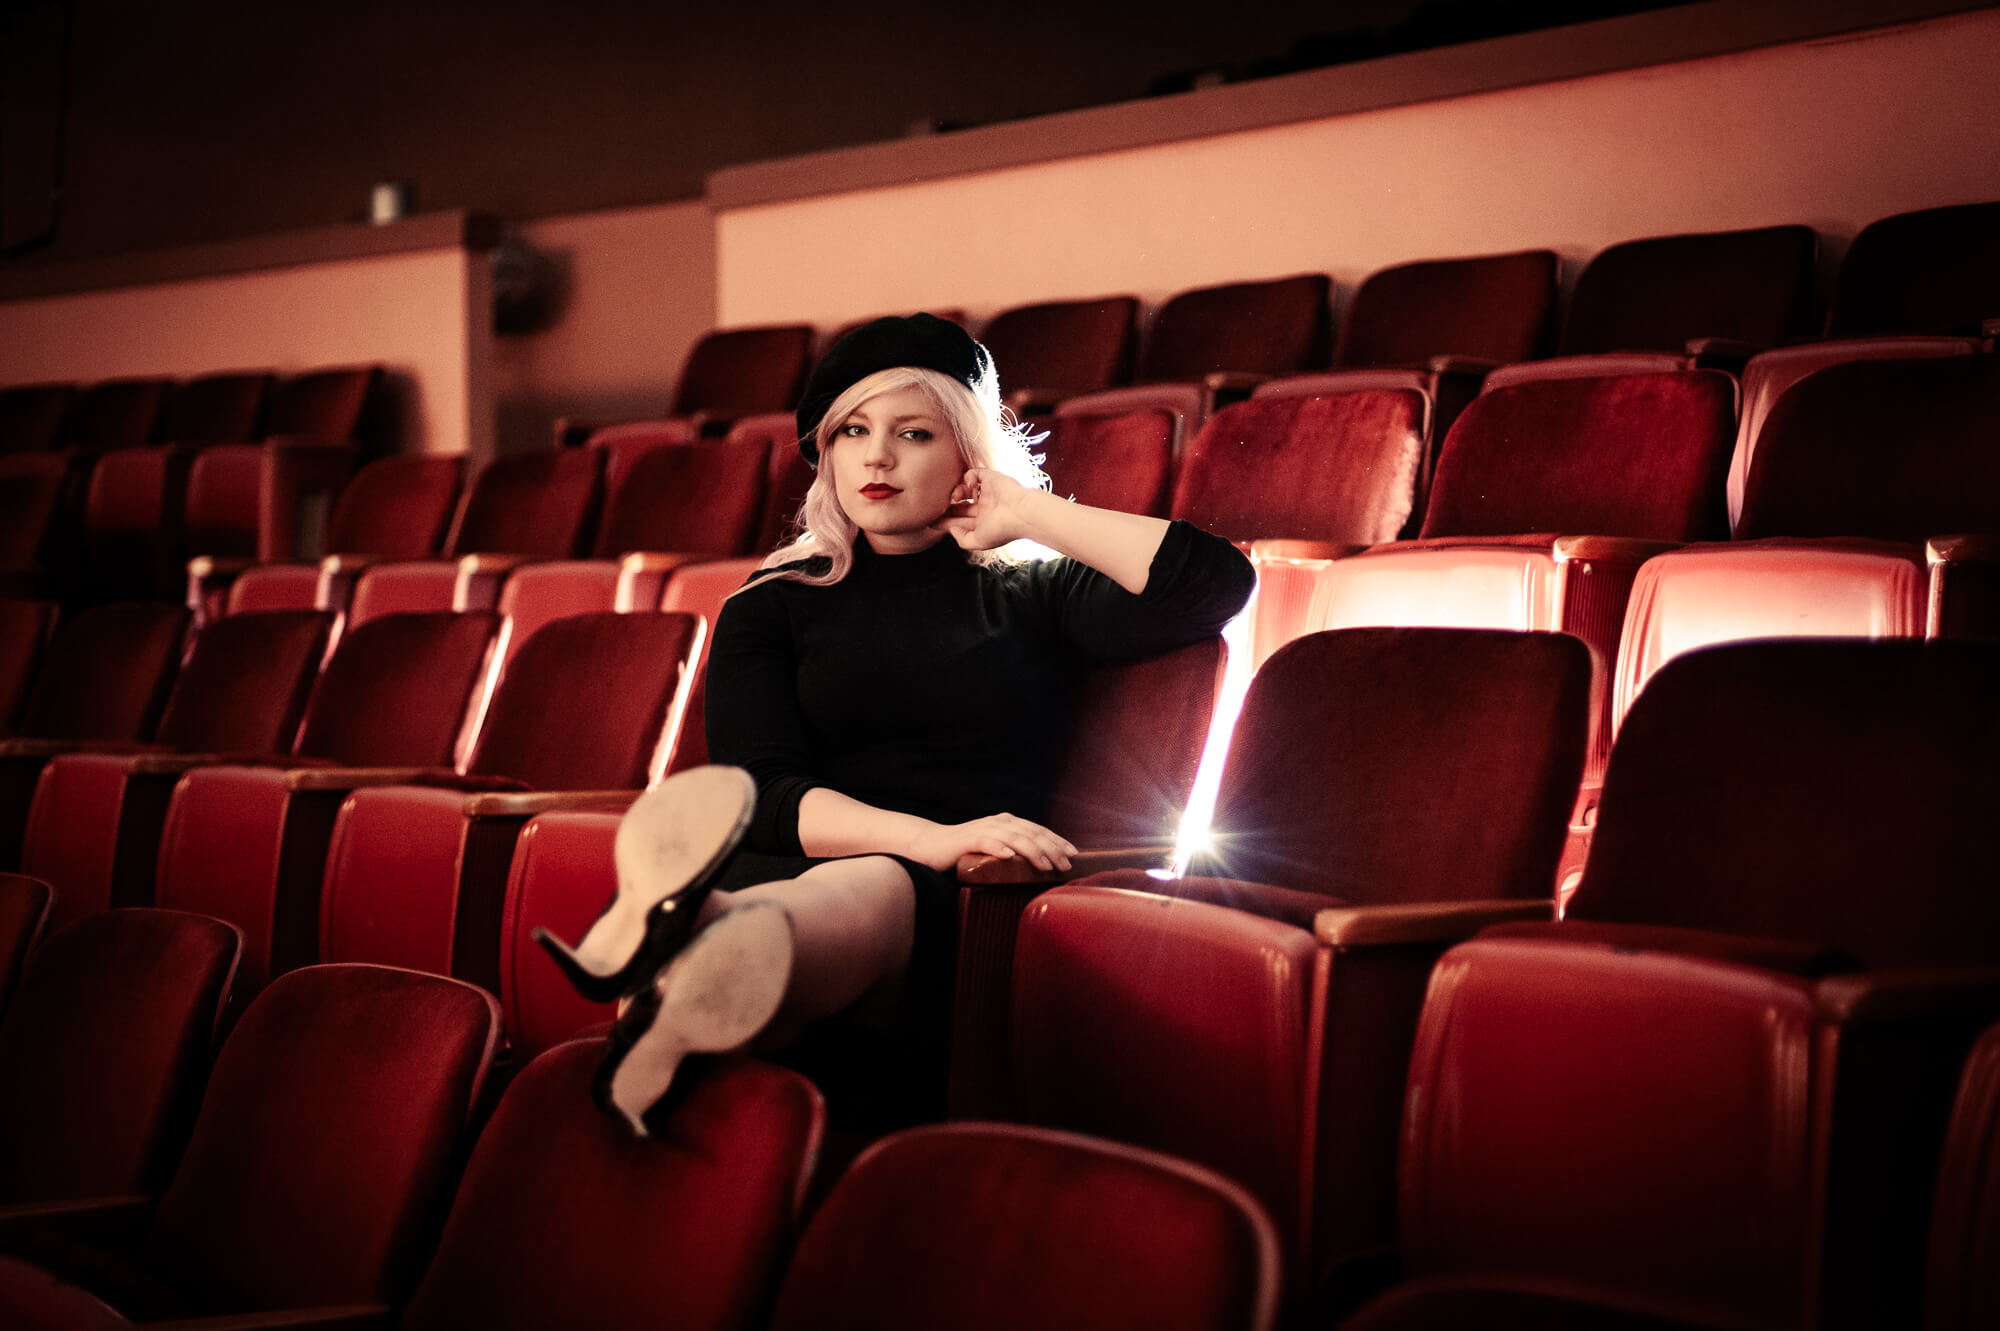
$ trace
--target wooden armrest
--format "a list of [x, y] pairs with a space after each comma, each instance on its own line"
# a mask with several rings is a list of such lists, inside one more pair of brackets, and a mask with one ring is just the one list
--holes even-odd
[[33, 1241], [110, 1235], [135, 1230], [151, 1217], [155, 1199], [144, 1195], [132, 1194], [48, 1202], [0, 1205], [0, 1246], [11, 1246]]
[[207, 752], [203, 753], [157, 752], [134, 754], [127, 770], [136, 775], [179, 775], [196, 768], [221, 765], [244, 766], [283, 766], [300, 762], [296, 756], [285, 754]]
[[205, 555], [192, 557], [187, 564], [188, 573], [191, 578], [204, 580], [233, 578], [258, 565], [260, 561], [253, 556], [227, 557]]
[[355, 1305], [305, 1308], [179, 1319], [145, 1323], [155, 1331], [257, 1331], [261, 1328], [314, 1327], [351, 1331], [385, 1331], [393, 1325], [390, 1308], [382, 1305]]
[[729, 556], [683, 552], [633, 551], [620, 556], [619, 569], [621, 576], [666, 575], [692, 563], [720, 560]]
[[1635, 566], [1654, 556], [1680, 548], [1686, 543], [1610, 536], [1560, 536], [1554, 543], [1555, 558], [1559, 561], [1585, 561], [1601, 563], [1628, 563]]
[[1082, 850], [1072, 856], [1070, 869], [1041, 870], [1023, 857], [998, 857], [975, 853], [962, 856], [955, 867], [958, 882], [970, 886], [999, 885], [1054, 885], [1102, 872], [1125, 868], [1151, 869], [1164, 867], [1174, 851], [1167, 843], [1146, 846]]
[[1768, 348], [1762, 344], [1742, 339], [1723, 337], [1696, 337], [1685, 340], [1684, 349], [1689, 356], [1704, 362], [1725, 361], [1739, 365]]
[[1544, 898], [1500, 899], [1331, 908], [1319, 911], [1314, 920], [1315, 939], [1325, 946], [1352, 946], [1463, 941], [1490, 925], [1529, 920], [1553, 920], [1553, 900]]
[[2000, 559], [2000, 534], [1984, 533], [1970, 533], [1935, 537], [1926, 542], [1926, 562], [1931, 565], [1993, 562]]
[[1214, 371], [1203, 376], [1200, 383], [1213, 392], [1238, 391], [1245, 393], [1274, 377], [1263, 373], [1233, 371]]
[[556, 448], [582, 447], [596, 431], [604, 426], [605, 422], [586, 417], [560, 416], [553, 421], [553, 434]]
[[2000, 966], [1954, 966], [1901, 968], [1834, 976], [1821, 981], [1817, 991], [1817, 1006], [1822, 1013], [1845, 1022], [1883, 1022], [1973, 1016], [1983, 1019], [2000, 1011]]
[[526, 564], [545, 561], [539, 556], [506, 553], [483, 552], [463, 555], [456, 560], [455, 566], [460, 577], [479, 576], [502, 576]]
[[1364, 545], [1342, 542], [1283, 538], [1261, 538], [1252, 541], [1250, 552], [1252, 559], [1262, 563], [1291, 562], [1295, 563], [1318, 562], [1348, 557], [1371, 547]]
[[70, 753], [126, 753], [167, 752], [162, 747], [137, 741], [16, 737], [0, 741], [0, 757], [51, 758]]
[[321, 574], [331, 576], [355, 576], [378, 564], [405, 562], [410, 562], [407, 558], [363, 553], [333, 553], [323, 557], [319, 563]]
[[285, 772], [285, 786], [293, 791], [339, 791], [391, 785], [450, 785], [466, 779], [453, 768], [413, 766], [348, 767], [328, 765], [295, 767]]
[[1505, 362], [1496, 360], [1453, 354], [1432, 355], [1427, 362], [1427, 367], [1432, 373], [1442, 375], [1462, 375], [1481, 379]]
[[641, 792], [633, 790], [601, 790], [597, 791], [513, 792], [482, 793], [473, 796], [467, 801], [466, 812], [473, 817], [530, 817], [546, 812], [576, 810], [620, 812], [629, 807]]

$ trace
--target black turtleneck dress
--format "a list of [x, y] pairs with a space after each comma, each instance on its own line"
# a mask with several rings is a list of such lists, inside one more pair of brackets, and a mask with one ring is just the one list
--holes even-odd
[[[706, 726], [711, 761], [747, 768], [757, 782], [758, 804], [744, 847], [719, 886], [733, 888], [791, 877], [822, 860], [806, 857], [798, 839], [798, 808], [805, 791], [822, 786], [875, 806], [951, 825], [1004, 811], [1046, 825], [1048, 796], [1066, 743], [1079, 676], [1091, 666], [1142, 659], [1214, 636], [1246, 604], [1254, 578], [1248, 561], [1232, 544], [1182, 522], [1173, 522], [1152, 561], [1145, 590], [1136, 595], [1073, 558], [981, 568], [949, 538], [911, 555], [880, 555], [859, 539], [850, 575], [831, 586], [809, 586], [761, 572], [721, 609], [709, 663]], [[912, 974], [949, 972], [956, 902], [954, 877], [899, 857], [917, 887], [917, 941]]]

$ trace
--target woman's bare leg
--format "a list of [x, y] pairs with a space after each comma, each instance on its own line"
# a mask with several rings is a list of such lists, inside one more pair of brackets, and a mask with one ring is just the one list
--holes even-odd
[[914, 938], [915, 890], [906, 869], [889, 857], [869, 856], [818, 864], [796, 877], [711, 896], [703, 911], [704, 917], [755, 901], [773, 902], [784, 908], [792, 923], [795, 952], [786, 996], [772, 1027], [780, 1034], [848, 1007], [874, 988], [899, 981], [908, 965]]

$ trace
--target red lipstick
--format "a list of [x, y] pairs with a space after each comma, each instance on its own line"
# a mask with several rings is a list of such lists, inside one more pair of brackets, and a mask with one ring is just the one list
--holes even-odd
[[879, 483], [874, 483], [861, 488], [860, 494], [871, 499], [885, 499], [901, 493], [899, 488]]

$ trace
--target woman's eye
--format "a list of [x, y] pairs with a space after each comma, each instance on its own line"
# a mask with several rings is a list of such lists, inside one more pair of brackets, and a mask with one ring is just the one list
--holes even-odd
[[846, 437], [851, 438], [864, 436], [867, 428], [857, 423], [850, 423], [840, 427], [836, 433], [836, 437]]
[[918, 428], [911, 428], [903, 432], [905, 438], [918, 442], [927, 442], [933, 438], [932, 432], [926, 429]]

